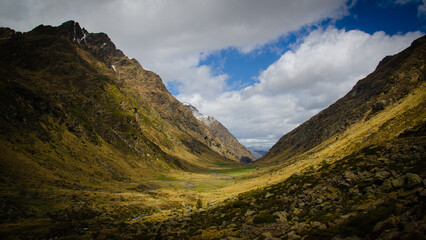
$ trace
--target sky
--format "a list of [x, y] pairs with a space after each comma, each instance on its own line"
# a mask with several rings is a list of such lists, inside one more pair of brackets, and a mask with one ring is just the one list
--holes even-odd
[[217, 118], [245, 146], [272, 146], [279, 138], [343, 96], [361, 79], [373, 71], [383, 57], [395, 54], [409, 46], [411, 42], [426, 33], [426, 0], [229, 0], [14, 0], [0, 0], [0, 26], [13, 28], [18, 31], [28, 31], [41, 24], [56, 26], [68, 20], [75, 20], [90, 32], [105, 32], [127, 56], [137, 59], [144, 68], [158, 73], [168, 89], [179, 101], [192, 103], [201, 113]]

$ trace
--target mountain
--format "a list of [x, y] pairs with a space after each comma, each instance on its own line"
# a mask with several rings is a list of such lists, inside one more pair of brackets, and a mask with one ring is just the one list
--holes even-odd
[[25, 132], [43, 142], [60, 142], [52, 138], [55, 133], [65, 131], [96, 146], [106, 143], [115, 148], [120, 148], [148, 159], [174, 159], [167, 163], [179, 168], [196, 168], [206, 164], [200, 156], [203, 152], [210, 154], [233, 158], [224, 144], [217, 140], [205, 126], [197, 121], [187, 109], [168, 92], [158, 75], [142, 68], [138, 62], [125, 56], [104, 33], [89, 33], [76, 22], [70, 21], [58, 27], [40, 26], [27, 33], [18, 33], [6, 28], [1, 28], [1, 60], [3, 103], [2, 109], [3, 139], [13, 140], [7, 136]]
[[[163, 177], [165, 173], [196, 172], [220, 164], [234, 163], [239, 161], [225, 145], [214, 136], [209, 129], [196, 119], [190, 111], [169, 93], [158, 75], [145, 69], [134, 59], [130, 59], [121, 52], [105, 33], [90, 33], [73, 20], [56, 27], [40, 25], [31, 31], [23, 33], [7, 28], [0, 28], [0, 153], [0, 187], [1, 191], [0, 210], [0, 223], [37, 216], [46, 217], [46, 209], [68, 208], [79, 199], [89, 197], [93, 202], [94, 191], [107, 194], [97, 202], [112, 199], [106, 195], [129, 191], [140, 191], [153, 188], [151, 180]], [[42, 202], [34, 205], [35, 198]]]
[[194, 106], [189, 103], [183, 103], [188, 109], [192, 111], [193, 115], [200, 121], [212, 132], [213, 136], [218, 139], [228, 147], [239, 161], [244, 162], [250, 162], [255, 160], [251, 153], [240, 143], [238, 141], [222, 124], [213, 117], [204, 115], [197, 110]]
[[424, 97], [426, 42], [426, 36], [412, 42], [412, 45], [397, 55], [385, 57], [378, 65], [374, 72], [358, 82], [346, 95], [281, 138], [259, 162], [267, 164], [290, 163], [320, 153], [331, 159], [338, 158], [348, 152], [358, 150], [371, 144], [376, 144], [393, 138], [407, 129], [415, 127], [423, 122], [425, 118], [424, 103]]
[[247, 148], [253, 156], [257, 159], [261, 158], [263, 156], [268, 152], [270, 148], [265, 146], [252, 146]]

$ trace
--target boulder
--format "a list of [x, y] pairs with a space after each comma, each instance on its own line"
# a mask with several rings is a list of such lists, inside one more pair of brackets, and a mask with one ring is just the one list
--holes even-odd
[[393, 216], [392, 216], [387, 219], [383, 221], [376, 224], [371, 234], [372, 237], [375, 238], [379, 236], [385, 231], [389, 229], [392, 229], [397, 227], [397, 222], [395, 217]]
[[297, 240], [302, 238], [293, 231], [292, 231], [290, 232], [286, 235], [288, 240]]
[[257, 212], [250, 210], [249, 210], [245, 213], [245, 217], [247, 217], [251, 216], [255, 213]]
[[296, 172], [292, 174], [291, 177], [296, 178], [301, 176], [303, 175], [299, 172]]
[[393, 180], [392, 178], [391, 183], [394, 188], [399, 188], [403, 186], [404, 186], [404, 182], [405, 182], [403, 177], [399, 177], [394, 179]]
[[419, 175], [410, 173], [408, 173], [405, 175], [406, 179], [406, 187], [411, 188], [413, 188], [422, 183], [422, 179]]
[[287, 221], [287, 216], [288, 216], [287, 212], [283, 211], [280, 211], [273, 213], [273, 216], [279, 217], [278, 218], [276, 221], [279, 223], [286, 223]]
[[345, 170], [344, 176], [345, 180], [349, 182], [355, 181], [360, 179], [359, 178], [356, 174], [355, 174], [352, 172], [348, 170], [346, 172]]
[[315, 229], [319, 229], [322, 230], [326, 229], [326, 226], [323, 224], [319, 222], [316, 221], [311, 223], [311, 228]]
[[300, 234], [301, 233], [307, 230], [309, 226], [307, 223], [303, 222], [296, 222], [291, 228], [291, 230], [294, 230], [295, 232]]
[[380, 171], [376, 173], [375, 176], [377, 178], [381, 180], [383, 180], [387, 178], [392, 174], [386, 171]]
[[382, 187], [382, 188], [384, 192], [388, 192], [392, 191], [393, 188], [392, 183], [390, 179], [386, 179], [383, 184]]
[[268, 192], [265, 194], [265, 198], [268, 198], [275, 195], [273, 194]]

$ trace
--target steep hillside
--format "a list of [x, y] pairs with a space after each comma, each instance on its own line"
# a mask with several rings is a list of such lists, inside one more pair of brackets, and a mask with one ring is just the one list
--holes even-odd
[[[97, 149], [105, 144], [112, 148], [116, 148], [144, 163], [151, 161], [173, 168], [194, 169], [204, 166], [220, 155], [224, 157], [232, 157], [227, 147], [215, 138], [203, 125], [198, 122], [186, 108], [170, 95], [157, 75], [142, 68], [136, 60], [127, 58], [111, 41], [105, 33], [91, 34], [71, 20], [58, 27], [40, 26], [27, 33], [16, 33], [10, 29], [1, 28], [0, 59], [2, 78], [1, 84], [2, 98], [2, 139], [12, 145], [20, 142], [19, 138], [34, 139], [28, 145], [34, 145], [33, 141], [38, 141], [48, 149], [63, 141], [62, 135], [68, 135], [82, 144], [72, 145], [92, 146]], [[21, 150], [29, 155], [28, 151]]]
[[222, 124], [213, 117], [204, 115], [198, 111], [195, 107], [188, 103], [182, 103], [190, 110], [191, 110], [195, 117], [199, 120], [212, 132], [213, 136], [218, 139], [228, 147], [239, 161], [244, 162], [250, 162], [255, 160], [251, 153], [240, 143], [238, 141]]
[[[303, 153], [310, 152], [310, 154], [322, 150], [332, 144], [341, 148], [348, 148], [359, 149], [373, 143], [394, 137], [401, 132], [423, 120], [424, 94], [423, 90], [425, 81], [426, 36], [412, 42], [410, 47], [395, 56], [388, 56], [381, 61], [374, 72], [358, 82], [348, 94], [295, 129], [281, 138], [259, 162], [264, 163], [282, 163]], [[347, 141], [349, 135], [355, 136], [366, 130], [362, 135], [362, 143], [357, 145]], [[410, 98], [410, 94], [417, 94], [418, 99]], [[416, 112], [415, 116], [409, 115], [410, 110]], [[382, 131], [383, 128], [392, 128], [387, 131]], [[386, 132], [386, 136], [382, 135], [381, 132]], [[405, 104], [406, 108], [400, 109]], [[378, 114], [381, 118], [375, 118]]]

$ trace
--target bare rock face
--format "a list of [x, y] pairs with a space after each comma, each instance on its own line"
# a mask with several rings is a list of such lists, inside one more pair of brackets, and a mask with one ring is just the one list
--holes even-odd
[[240, 143], [238, 141], [219, 121], [212, 117], [204, 115], [201, 113], [193, 106], [189, 103], [183, 103], [188, 109], [192, 111], [193, 115], [200, 121], [212, 132], [213, 136], [217, 138], [229, 148], [239, 161], [244, 162], [250, 162], [255, 160], [251, 153]]

